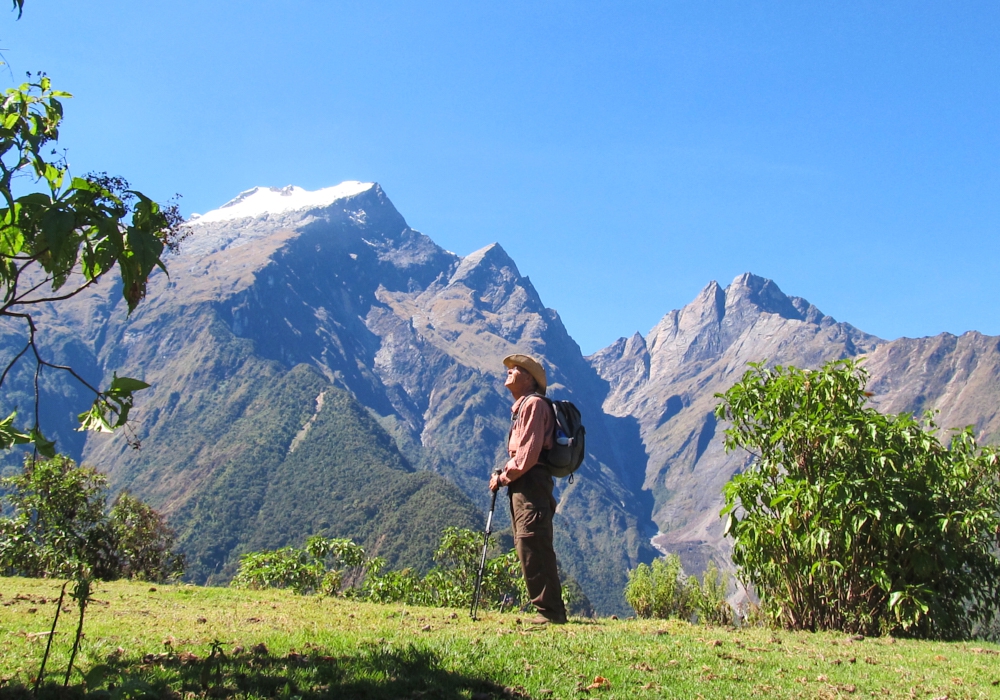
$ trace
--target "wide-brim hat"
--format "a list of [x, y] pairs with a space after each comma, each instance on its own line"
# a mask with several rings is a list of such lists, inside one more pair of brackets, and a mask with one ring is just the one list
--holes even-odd
[[536, 383], [538, 393], [544, 395], [547, 387], [547, 379], [545, 370], [541, 364], [534, 358], [530, 356], [522, 354], [511, 354], [503, 359], [503, 363], [508, 369], [516, 366], [520, 367], [528, 372], [534, 379]]

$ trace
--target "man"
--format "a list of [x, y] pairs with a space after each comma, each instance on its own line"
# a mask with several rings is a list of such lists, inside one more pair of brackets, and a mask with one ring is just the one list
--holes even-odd
[[566, 622], [566, 611], [562, 598], [553, 543], [553, 517], [557, 504], [553, 497], [553, 477], [542, 467], [537, 466], [541, 452], [552, 447], [555, 419], [552, 408], [543, 397], [547, 386], [545, 370], [538, 361], [528, 355], [514, 354], [503, 359], [507, 372], [505, 385], [514, 399], [511, 430], [508, 442], [509, 459], [502, 471], [491, 478], [490, 489], [494, 492], [507, 485], [516, 549], [529, 596], [540, 616], [530, 621], [534, 624], [562, 624]]

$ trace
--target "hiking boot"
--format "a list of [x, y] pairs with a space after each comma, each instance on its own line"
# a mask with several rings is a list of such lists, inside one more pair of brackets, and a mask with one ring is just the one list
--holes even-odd
[[566, 623], [566, 617], [558, 618], [549, 618], [543, 615], [539, 615], [527, 621], [530, 625], [540, 625], [553, 624], [557, 625]]

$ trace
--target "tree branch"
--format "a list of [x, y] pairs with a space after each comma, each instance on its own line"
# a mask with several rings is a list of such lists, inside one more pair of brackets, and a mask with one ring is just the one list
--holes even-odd
[[[71, 298], [96, 283], [103, 274], [88, 281], [73, 291], [63, 295], [51, 297], [45, 297], [25, 300], [19, 299], [12, 302], [7, 306], [20, 305], [31, 305], [64, 300]], [[25, 293], [28, 294], [44, 284], [44, 282]], [[0, 308], [0, 315], [3, 315], [4, 308]]]
[[6, 367], [0, 377], [0, 387], [2, 387], [4, 381], [5, 381], [8, 374], [13, 367], [18, 361], [27, 351], [31, 346], [30, 341], [13, 359]]
[[35, 345], [34, 334], [34, 329], [32, 329], [29, 343], [38, 361], [36, 365], [33, 384], [34, 390], [34, 430], [40, 430], [40, 403], [39, 380], [42, 366], [38, 351]]
[[[102, 392], [94, 387], [85, 380], [74, 370], [68, 366], [57, 365], [42, 359], [35, 343], [34, 334], [34, 330], [32, 330], [29, 344], [32, 349], [35, 356], [38, 367], [44, 366], [59, 370], [66, 371], [78, 381], [97, 396], [103, 396]], [[37, 402], [37, 385], [36, 387], [36, 404]]]

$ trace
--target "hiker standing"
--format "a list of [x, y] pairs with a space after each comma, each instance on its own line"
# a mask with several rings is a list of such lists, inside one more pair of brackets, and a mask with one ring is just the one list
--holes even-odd
[[507, 369], [505, 386], [513, 395], [512, 422], [508, 445], [509, 458], [502, 471], [491, 478], [490, 489], [495, 492], [502, 486], [507, 486], [516, 551], [531, 601], [540, 615], [531, 622], [535, 624], [566, 623], [566, 611], [562, 598], [553, 543], [553, 517], [557, 505], [553, 495], [553, 478], [543, 467], [536, 468], [542, 449], [552, 449], [555, 424], [553, 410], [543, 397], [547, 386], [545, 370], [538, 361], [528, 355], [514, 354], [502, 360]]

